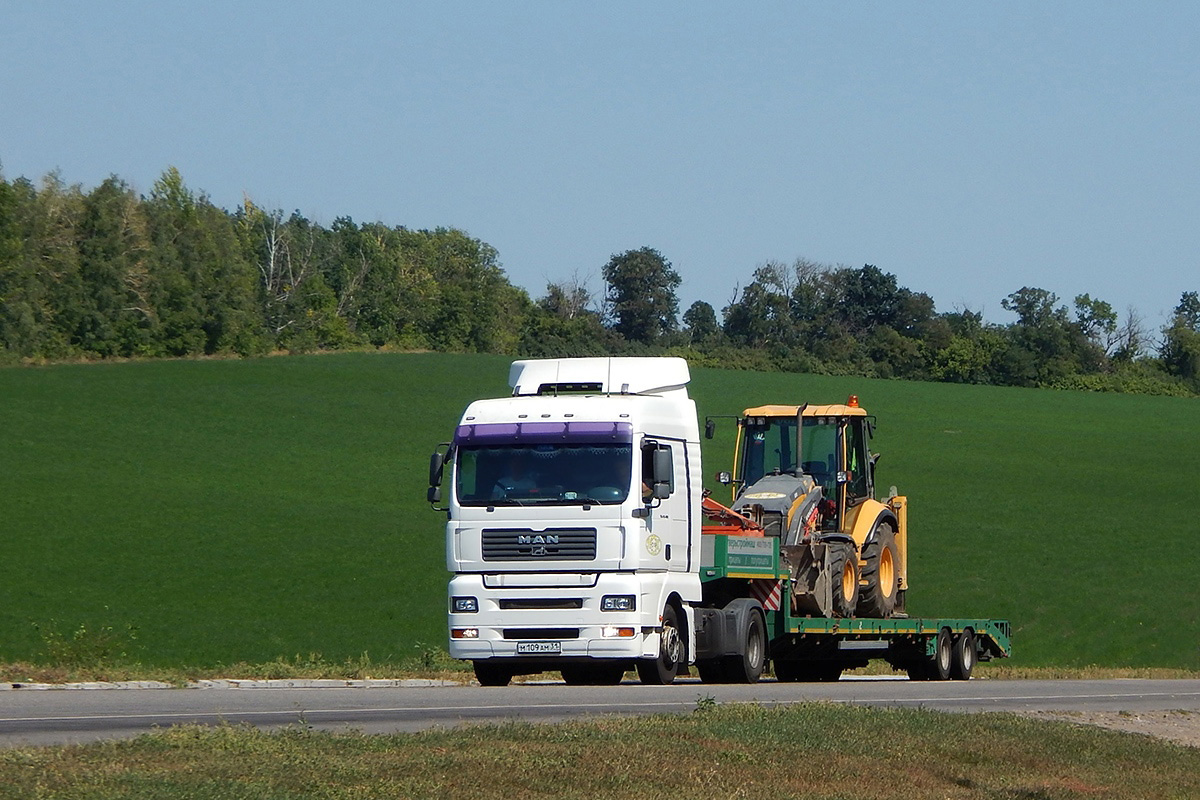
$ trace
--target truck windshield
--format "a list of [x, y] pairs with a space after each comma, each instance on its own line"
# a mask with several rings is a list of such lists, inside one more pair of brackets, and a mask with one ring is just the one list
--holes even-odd
[[607, 505], [623, 503], [629, 494], [631, 481], [632, 446], [626, 443], [612, 444], [572, 444], [515, 444], [491, 446], [459, 446], [458, 451], [456, 491], [459, 504], [467, 506], [555, 504], [562, 505], [595, 504]]
[[758, 418], [762, 424], [746, 424], [742, 446], [740, 478], [746, 486], [752, 485], [768, 474], [801, 472], [811, 476], [819, 483], [831, 485], [836, 473], [836, 425], [828, 418], [807, 418], [803, 419], [802, 456], [796, 459], [796, 421], [795, 417], [777, 418]]

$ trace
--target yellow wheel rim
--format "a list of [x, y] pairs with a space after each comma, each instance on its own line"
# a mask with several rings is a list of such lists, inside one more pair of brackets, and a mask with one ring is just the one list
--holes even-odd
[[843, 569], [842, 584], [842, 589], [843, 597], [848, 600], [854, 597], [854, 594], [857, 588], [857, 584], [854, 567], [852, 563], [847, 561]]
[[884, 548], [880, 554], [878, 573], [879, 584], [881, 589], [885, 596], [889, 596], [894, 592], [895, 582], [895, 568], [891, 548]]

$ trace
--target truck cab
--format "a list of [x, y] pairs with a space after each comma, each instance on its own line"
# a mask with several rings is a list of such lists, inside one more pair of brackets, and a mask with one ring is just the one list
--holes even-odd
[[690, 378], [687, 362], [677, 358], [589, 358], [516, 361], [509, 372], [510, 397], [475, 401], [465, 411], [451, 441], [433, 455], [430, 500], [439, 503], [445, 486], [447, 567], [453, 574], [449, 589], [450, 654], [472, 662], [480, 683], [505, 684], [516, 674], [559, 669], [570, 683], [613, 683], [634, 666], [645, 679], [668, 682], [688, 661], [692, 606], [700, 600], [700, 448], [695, 406], [685, 390]]

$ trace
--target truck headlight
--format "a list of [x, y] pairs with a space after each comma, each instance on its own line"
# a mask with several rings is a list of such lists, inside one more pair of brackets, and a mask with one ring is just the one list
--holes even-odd
[[451, 598], [451, 609], [453, 613], [473, 613], [478, 612], [478, 602], [476, 597], [470, 596], [457, 596]]
[[636, 611], [636, 596], [632, 595], [607, 595], [602, 597], [601, 607], [601, 611]]

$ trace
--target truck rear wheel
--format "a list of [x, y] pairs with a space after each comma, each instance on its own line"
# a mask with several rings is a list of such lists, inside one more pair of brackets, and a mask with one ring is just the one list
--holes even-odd
[[639, 660], [636, 667], [639, 678], [643, 684], [665, 685], [672, 684], [678, 674], [684, 656], [684, 642], [680, 631], [676, 609], [668, 603], [663, 610], [658, 654], [656, 658]]
[[889, 522], [882, 522], [875, 528], [875, 535], [863, 548], [864, 565], [862, 575], [863, 586], [857, 602], [857, 614], [862, 617], [889, 618], [894, 614], [899, 590], [899, 561], [894, 532]]
[[514, 674], [511, 668], [502, 664], [481, 660], [473, 661], [474, 672], [477, 680], [482, 686], [508, 686]]
[[733, 683], [754, 683], [758, 681], [766, 665], [766, 646], [765, 625], [761, 614], [756, 610], [751, 610], [740, 654], [726, 657], [724, 672], [727, 681]]

